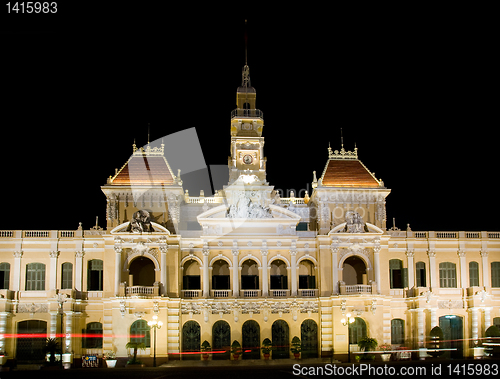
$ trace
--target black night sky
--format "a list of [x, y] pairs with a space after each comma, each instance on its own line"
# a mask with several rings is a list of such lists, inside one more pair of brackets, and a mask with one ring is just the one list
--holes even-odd
[[248, 18], [248, 59], [252, 85], [257, 91], [257, 107], [264, 112], [268, 181], [278, 189], [309, 189], [314, 169], [320, 177], [328, 157], [327, 148], [340, 149], [340, 128], [343, 128], [344, 147], [351, 151], [356, 143], [361, 161], [393, 191], [387, 198], [388, 228], [395, 216], [397, 226], [404, 229], [409, 222], [413, 230], [499, 230], [498, 215], [497, 103], [495, 99], [493, 25], [479, 13], [463, 10], [424, 11], [393, 10], [390, 16], [379, 9], [376, 16], [369, 10], [339, 11], [327, 16], [320, 8], [307, 15], [296, 9], [278, 17], [263, 17], [225, 9], [219, 17], [148, 8], [137, 11], [127, 8], [116, 14], [106, 8], [97, 14], [65, 8], [60, 3], [60, 13], [46, 21], [32, 15], [9, 17], [2, 30], [1, 140], [3, 153], [2, 174], [2, 198], [3, 214], [0, 229], [76, 229], [81, 221], [85, 230], [94, 225], [96, 215], [105, 226], [105, 198], [99, 187], [131, 156], [133, 139], [140, 147], [147, 142], [148, 122], [152, 140], [195, 126], [207, 164], [226, 164], [230, 145], [230, 113], [234, 108], [244, 60], [244, 19]]

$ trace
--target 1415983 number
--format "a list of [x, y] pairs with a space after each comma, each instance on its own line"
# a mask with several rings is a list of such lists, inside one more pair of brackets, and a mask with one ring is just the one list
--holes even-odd
[[35, 13], [57, 13], [57, 2], [17, 2], [13, 3], [9, 2], [6, 4], [8, 9], [8, 13], [23, 13], [21, 14], [28, 13], [26, 14]]

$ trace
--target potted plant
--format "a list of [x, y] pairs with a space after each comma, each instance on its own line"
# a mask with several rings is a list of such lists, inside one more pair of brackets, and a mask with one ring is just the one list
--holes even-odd
[[141, 342], [142, 343], [136, 342], [129, 342], [125, 345], [127, 349], [133, 349], [133, 358], [128, 361], [126, 365], [143, 365], [141, 361], [137, 359], [137, 353], [138, 349], [145, 350], [146, 348], [145, 344]]
[[58, 342], [57, 342], [56, 338], [47, 338], [46, 343], [45, 350], [49, 355], [49, 364], [50, 366], [54, 366], [57, 364], [55, 363], [56, 357], [56, 351], [58, 350], [59, 346]]
[[[392, 349], [391, 345], [383, 344], [384, 345], [380, 345], [379, 348], [381, 351], [386, 352], [391, 351]], [[391, 353], [382, 353], [381, 356], [382, 360], [385, 361], [389, 361], [391, 356]]]
[[270, 354], [271, 349], [272, 351], [272, 342], [269, 338], [265, 338], [262, 343], [262, 352], [265, 360], [269, 360]]
[[106, 364], [108, 368], [114, 368], [116, 365], [117, 360], [116, 357], [115, 353], [112, 351], [108, 351], [104, 353], [104, 357]]
[[[369, 351], [372, 351], [377, 347], [378, 343], [376, 339], [368, 337], [365, 337], [358, 341], [358, 345], [360, 349], [364, 350], [365, 353]], [[364, 354], [363, 360], [374, 360], [375, 356], [373, 354], [369, 355]]]
[[300, 337], [294, 336], [291, 342], [291, 351], [296, 359], [299, 359], [301, 351], [301, 342], [299, 338]]
[[202, 355], [203, 360], [208, 360], [209, 356], [208, 352], [211, 351], [211, 347], [209, 342], [206, 339], [201, 345], [201, 346], [200, 350], [204, 353]]
[[231, 345], [231, 353], [233, 354], [233, 358], [234, 360], [238, 360], [239, 356], [240, 355], [242, 351], [240, 343], [236, 340], [235, 339]]
[[4, 366], [7, 362], [8, 358], [8, 354], [6, 352], [2, 351], [0, 351], [0, 366]]

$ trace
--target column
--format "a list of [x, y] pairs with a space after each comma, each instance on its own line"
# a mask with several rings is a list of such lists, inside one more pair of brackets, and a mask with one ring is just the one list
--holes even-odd
[[75, 254], [75, 289], [78, 291], [82, 291], [83, 284], [82, 280], [83, 264], [83, 258], [85, 254], [83, 251], [77, 251]]
[[430, 273], [429, 278], [430, 280], [429, 287], [431, 291], [439, 287], [437, 282], [436, 269], [436, 263], [435, 258], [436, 254], [434, 250], [430, 250], [428, 251], [429, 263], [429, 267]]
[[12, 286], [13, 291], [20, 291], [20, 287], [21, 267], [21, 260], [23, 253], [22, 251], [17, 251], [13, 253], [14, 257], [13, 283]]
[[431, 329], [439, 325], [437, 317], [437, 308], [431, 308], [430, 310], [431, 318], [430, 316], [431, 324]]
[[65, 341], [64, 352], [67, 353], [71, 353], [72, 351], [72, 340], [71, 336], [72, 334], [73, 314], [74, 312], [70, 311], [66, 311], [65, 313], [66, 317], [65, 332]]
[[296, 258], [297, 250], [292, 250], [290, 251], [291, 263], [291, 296], [297, 296], [297, 271]]
[[268, 251], [266, 248], [265, 250], [261, 250], [262, 262], [262, 296], [267, 298], [268, 294], [268, 286], [269, 288], [268, 281], [268, 268], [267, 259]]
[[204, 247], [202, 251], [203, 257], [203, 297], [208, 299], [209, 295], [209, 268], [208, 270], [209, 261], [208, 263], [209, 255], [210, 251], [208, 247], [208, 244], [204, 244]]
[[7, 328], [7, 323], [8, 317], [12, 314], [9, 312], [0, 312], [0, 350], [1, 352], [5, 352], [5, 339], [4, 335], [6, 334]]
[[121, 272], [121, 257], [122, 247], [120, 246], [115, 246], [115, 283], [114, 287], [115, 296], [118, 296], [120, 292]]
[[161, 268], [161, 275], [162, 291], [161, 293], [165, 296], [167, 296], [167, 251], [168, 247], [166, 246], [160, 246], [161, 258], [160, 264]]
[[374, 248], [374, 264], [375, 280], [377, 288], [377, 293], [380, 294], [381, 292], [381, 288], [380, 267], [380, 251], [381, 247], [377, 244]]
[[56, 281], [57, 283], [57, 258], [59, 254], [59, 251], [51, 251], [50, 254], [50, 261], [49, 282], [49, 290], [56, 290], [57, 286]]
[[407, 264], [408, 270], [407, 268], [408, 274], [408, 288], [410, 289], [414, 288], [415, 284], [414, 265], [414, 250], [407, 250], [406, 252], [407, 260]]
[[461, 288], [465, 289], [468, 287], [467, 282], [466, 257], [466, 252], [462, 250], [459, 250], [458, 252], [460, 268], [460, 276]]
[[425, 329], [425, 316], [424, 309], [418, 307], [417, 312], [417, 335], [418, 347], [424, 347], [425, 337], [426, 334]]
[[[332, 294], [334, 295], [339, 293], [338, 282], [339, 281], [338, 274], [338, 256], [337, 254], [339, 249], [338, 246], [333, 246], [333, 243], [331, 247], [332, 257]], [[319, 283], [317, 283], [318, 289], [319, 287]]]
[[485, 307], [484, 310], [484, 325], [485, 331], [492, 325], [491, 322], [491, 307]]
[[478, 314], [479, 309], [475, 307], [471, 308], [470, 307], [471, 315], [471, 325], [471, 337], [473, 341], [474, 342], [478, 341], [479, 335], [479, 321]]
[[239, 251], [236, 247], [236, 249], [232, 248], [233, 262], [233, 291], [233, 297], [239, 297], [239, 268], [238, 257]]
[[490, 286], [489, 274], [488, 259], [488, 252], [485, 250], [481, 249], [480, 253], [482, 258], [482, 268], [483, 286], [486, 288]]
[[49, 337], [52, 338], [56, 338], [57, 330], [57, 319], [59, 315], [58, 311], [50, 311], [50, 332]]

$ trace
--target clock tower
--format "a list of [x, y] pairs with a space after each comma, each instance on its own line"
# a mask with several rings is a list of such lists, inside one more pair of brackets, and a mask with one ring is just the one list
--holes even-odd
[[231, 112], [231, 155], [228, 162], [229, 170], [229, 183], [231, 184], [241, 176], [251, 177], [256, 181], [265, 182], [266, 177], [265, 168], [266, 159], [263, 155], [264, 138], [262, 136], [263, 124], [263, 113], [258, 109], [256, 109], [256, 90], [250, 85], [250, 74], [248, 65], [244, 65], [242, 73], [242, 85], [237, 89], [236, 100], [237, 108]]

